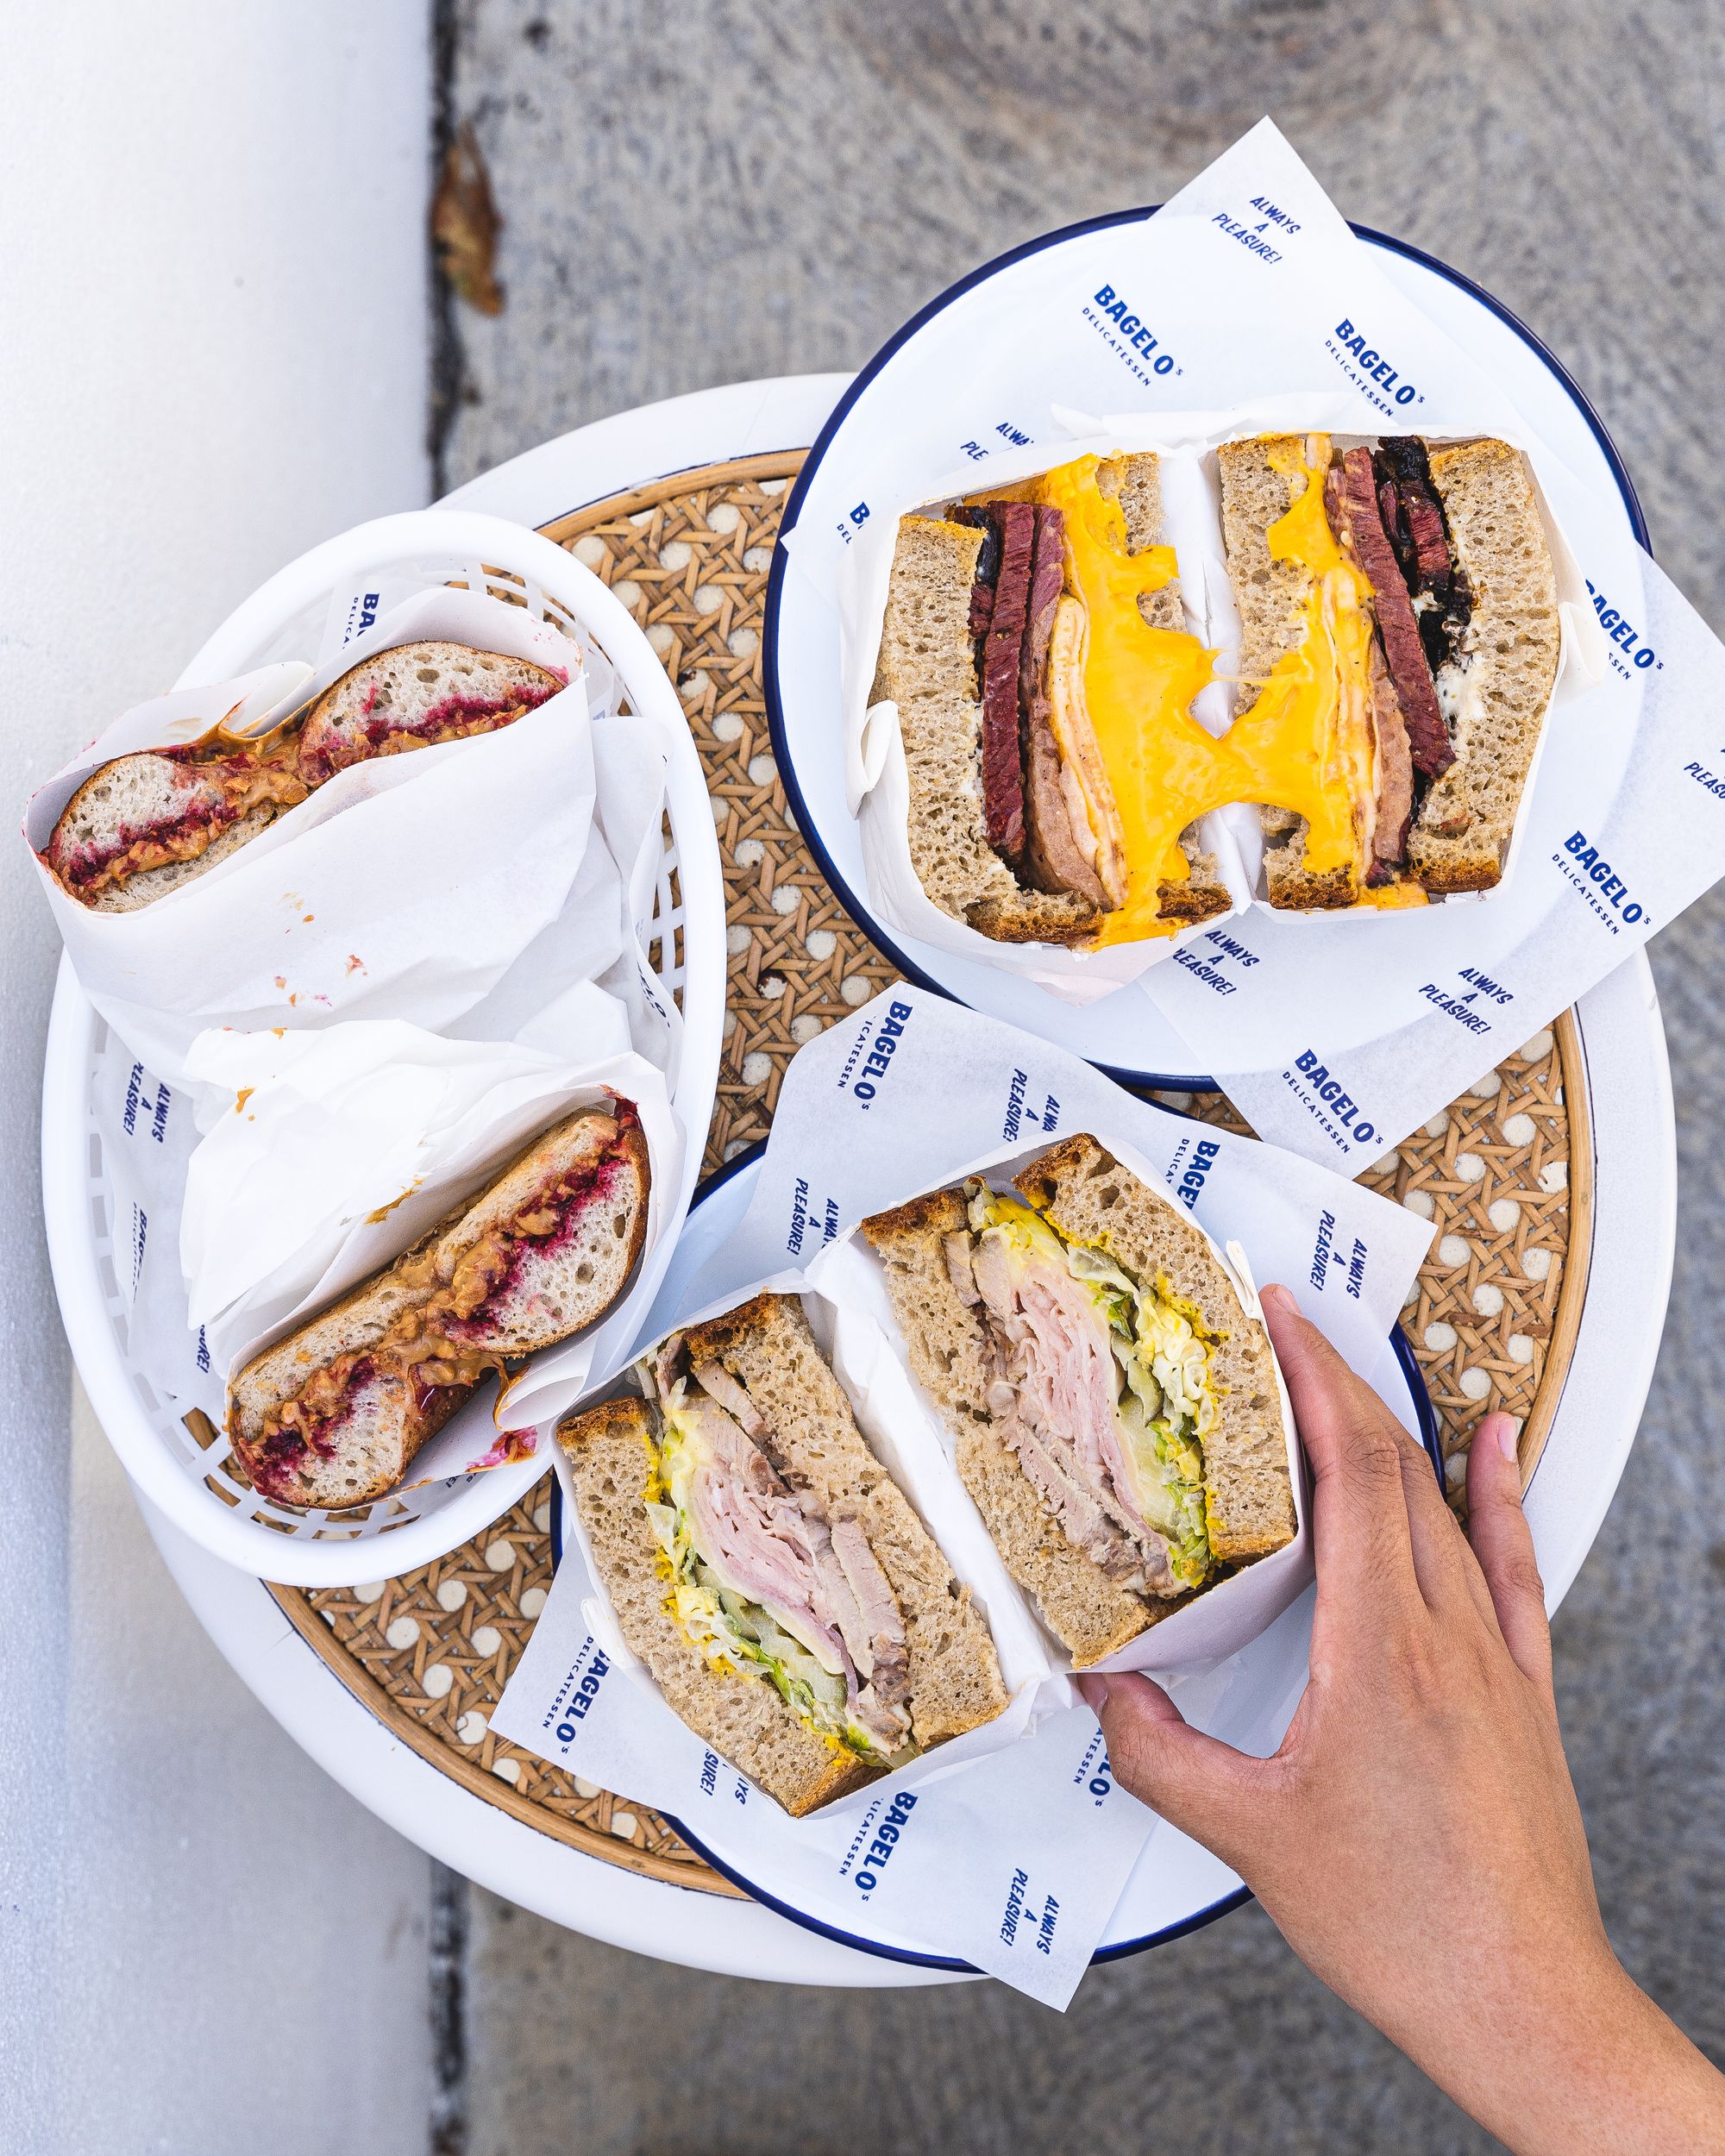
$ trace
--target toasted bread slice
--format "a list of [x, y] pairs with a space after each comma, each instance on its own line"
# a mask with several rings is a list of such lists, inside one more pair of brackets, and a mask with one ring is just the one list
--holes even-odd
[[656, 1481], [656, 1410], [642, 1400], [607, 1401], [564, 1420], [557, 1433], [572, 1470], [577, 1508], [603, 1589], [628, 1648], [645, 1664], [674, 1712], [699, 1736], [750, 1776], [794, 1816], [801, 1816], [876, 1778], [881, 1769], [810, 1730], [768, 1683], [750, 1675], [716, 1669], [682, 1631], [668, 1607], [662, 1552], [643, 1508]]
[[910, 1660], [909, 1710], [914, 1739], [925, 1749], [994, 1718], [1007, 1700], [988, 1625], [954, 1578], [944, 1556], [857, 1426], [849, 1400], [812, 1336], [797, 1298], [768, 1293], [687, 1332], [690, 1363], [718, 1363], [743, 1384], [769, 1426], [794, 1474], [806, 1482], [828, 1513], [854, 1506], [903, 1617]]
[[[486, 1189], [452, 1213], [413, 1248], [246, 1364], [230, 1383], [228, 1427], [235, 1456], [256, 1486], [280, 1501], [334, 1509], [371, 1502], [401, 1481], [422, 1446], [473, 1393], [487, 1367], [556, 1344], [602, 1318], [621, 1294], [643, 1245], [650, 1170], [640, 1126], [591, 1108], [568, 1118], [535, 1140]], [[449, 1331], [471, 1375], [467, 1382], [422, 1385], [392, 1345], [455, 1297], [461, 1313]], [[356, 1357], [337, 1412], [320, 1425], [316, 1443], [270, 1421], [320, 1373], [343, 1358]], [[533, 1202], [562, 1179], [574, 1187], [551, 1232], [510, 1230], [536, 1221]], [[481, 1259], [484, 1299], [470, 1310], [462, 1275], [464, 1260]], [[500, 1258], [496, 1237], [510, 1239]]]
[[1457, 761], [1431, 787], [1408, 837], [1409, 867], [1428, 892], [1483, 890], [1497, 883], [1557, 674], [1560, 640], [1555, 572], [1530, 479], [1521, 454], [1499, 440], [1482, 439], [1428, 452], [1433, 480], [1443, 505], [1458, 559], [1472, 590], [1472, 611], [1457, 663], [1440, 670], [1439, 684], [1456, 706], [1452, 736]]
[[304, 721], [299, 741], [300, 766], [311, 784], [319, 784], [351, 763], [499, 730], [557, 693], [565, 684], [550, 672], [530, 662], [445, 641], [421, 641], [381, 652], [342, 675], [317, 700]]
[[[1070, 1539], [999, 1432], [987, 1402], [986, 1337], [978, 1311], [960, 1295], [947, 1259], [946, 1238], [966, 1230], [963, 1192], [951, 1188], [865, 1220], [862, 1231], [881, 1257], [890, 1300], [916, 1376], [954, 1432], [960, 1472], [1012, 1574], [1081, 1669], [1103, 1659], [1191, 1598], [1143, 1597], [1114, 1580]], [[1016, 1179], [1018, 1190], [1066, 1237], [1104, 1249], [1138, 1279], [1164, 1280], [1221, 1338], [1213, 1357], [1220, 1415], [1203, 1447], [1211, 1550], [1219, 1564], [1235, 1565], [1284, 1546], [1296, 1531], [1278, 1394], [1264, 1328], [1242, 1309], [1233, 1285], [1201, 1232], [1085, 1134], [1057, 1144]]]

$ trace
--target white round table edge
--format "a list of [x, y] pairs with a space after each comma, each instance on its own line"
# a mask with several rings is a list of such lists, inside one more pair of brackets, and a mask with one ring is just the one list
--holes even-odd
[[[973, 1980], [865, 1954], [817, 1935], [758, 1905], [643, 1878], [569, 1847], [473, 1795], [394, 1738], [296, 1633], [266, 1586], [199, 1550], [140, 1495], [141, 1507], [169, 1570], [225, 1658], [285, 1730], [349, 1793], [431, 1856], [513, 1902], [601, 1941], [716, 1973], [784, 1982], [881, 1988]], [[1640, 953], [1577, 1005], [1595, 1137], [1593, 1255], [1609, 1254], [1614, 1285], [1612, 1311], [1584, 1310], [1562, 1400], [1527, 1501], [1552, 1611], [1561, 1603], [1600, 1527], [1633, 1444], [1661, 1335], [1674, 1251], [1676, 1165], [1670, 1074], [1651, 970]], [[654, 475], [812, 442], [850, 376], [825, 373], [729, 385], [622, 413], [555, 439], [455, 491], [445, 502], [542, 524]], [[1562, 1442], [1565, 1424], [1585, 1416], [1596, 1432], [1600, 1399], [1619, 1409], [1605, 1447], [1584, 1462]]]

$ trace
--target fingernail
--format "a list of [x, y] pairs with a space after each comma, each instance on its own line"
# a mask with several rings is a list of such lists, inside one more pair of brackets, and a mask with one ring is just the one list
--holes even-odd
[[1282, 1311], [1291, 1313], [1297, 1312], [1297, 1305], [1290, 1291], [1280, 1283], [1270, 1283], [1261, 1289], [1261, 1300]]
[[1077, 1680], [1078, 1688], [1088, 1706], [1099, 1717], [1106, 1706], [1109, 1695], [1109, 1680], [1104, 1674], [1081, 1675]]
[[1520, 1423], [1516, 1418], [1503, 1412], [1495, 1412], [1484, 1419], [1475, 1439], [1484, 1437], [1496, 1443], [1501, 1456], [1508, 1461], [1518, 1457]]

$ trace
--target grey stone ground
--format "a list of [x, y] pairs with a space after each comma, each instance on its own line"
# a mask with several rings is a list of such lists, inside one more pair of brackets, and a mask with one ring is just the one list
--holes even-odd
[[[506, 222], [499, 266], [510, 304], [497, 323], [461, 317], [469, 389], [444, 448], [449, 485], [569, 426], [646, 399], [752, 375], [851, 366], [953, 275], [1044, 228], [1167, 192], [1270, 110], [1352, 216], [1424, 244], [1496, 291], [1562, 355], [1603, 412], [1639, 485], [1660, 560], [1717, 628], [1725, 628], [1725, 572], [1714, 528], [1722, 493], [1709, 441], [1725, 385], [1719, 197], [1725, 51], [1722, 0], [1563, 7], [1345, 0], [1177, 0], [1154, 10], [1101, 0], [649, 6], [627, 0], [456, 0], [455, 112], [474, 118]], [[469, 1966], [471, 2156], [676, 2156], [676, 2153], [1051, 2149], [1472, 2150], [1492, 2145], [1298, 1967], [1255, 1908], [1150, 1956], [1094, 1974], [1063, 2021], [995, 1987], [869, 1995], [781, 1991], [684, 1973], [600, 1947], [475, 1894]], [[1677, 1080], [1682, 1200], [1672, 1320], [1639, 1448], [1605, 1532], [1562, 1612], [1556, 1640], [1564, 1718], [1612, 1935], [1633, 1971], [1716, 2057], [1725, 2058], [1725, 1689], [1717, 1644], [1725, 1630], [1725, 1166], [1714, 1136], [1725, 1122], [1725, 898], [1716, 893], [1653, 946]]]

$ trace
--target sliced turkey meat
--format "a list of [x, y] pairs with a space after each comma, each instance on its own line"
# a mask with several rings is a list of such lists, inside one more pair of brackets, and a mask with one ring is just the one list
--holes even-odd
[[1002, 1236], [987, 1230], [976, 1240], [971, 1262], [996, 1362], [988, 1401], [1003, 1437], [1072, 1541], [1111, 1575], [1147, 1593], [1178, 1593], [1165, 1538], [1147, 1524], [1134, 1501], [1117, 1408], [1120, 1379], [1105, 1321], [1087, 1291], [1065, 1266], [1032, 1253], [1012, 1263]]

